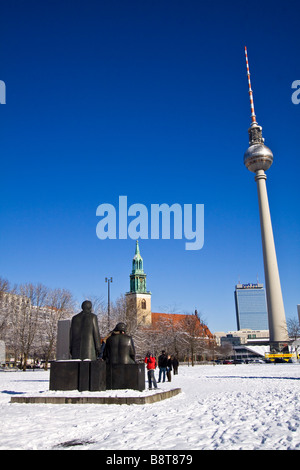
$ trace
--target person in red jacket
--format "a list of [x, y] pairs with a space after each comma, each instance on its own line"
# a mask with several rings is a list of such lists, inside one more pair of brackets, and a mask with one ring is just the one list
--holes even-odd
[[153, 384], [155, 389], [157, 388], [157, 384], [154, 373], [156, 366], [156, 360], [154, 356], [149, 352], [148, 352], [145, 358], [145, 361], [144, 361], [147, 365], [148, 380], [149, 390], [152, 389], [152, 382]]

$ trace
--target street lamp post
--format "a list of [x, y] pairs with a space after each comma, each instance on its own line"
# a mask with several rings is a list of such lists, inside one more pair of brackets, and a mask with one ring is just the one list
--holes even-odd
[[105, 281], [105, 282], [109, 283], [108, 284], [108, 330], [110, 330], [110, 284], [113, 280], [112, 277], [108, 278], [106, 276]]

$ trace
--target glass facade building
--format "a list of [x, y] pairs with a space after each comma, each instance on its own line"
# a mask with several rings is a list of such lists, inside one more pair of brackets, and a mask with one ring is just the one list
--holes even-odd
[[235, 290], [235, 303], [236, 307], [237, 329], [267, 330], [269, 329], [268, 322], [267, 306], [266, 302], [265, 289], [263, 288], [263, 284], [252, 284], [237, 284]]

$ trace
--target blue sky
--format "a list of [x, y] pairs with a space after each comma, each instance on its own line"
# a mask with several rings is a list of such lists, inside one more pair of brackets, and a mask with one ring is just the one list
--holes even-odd
[[263, 1], [255, 8], [247, 1], [208, 2], [183, 0], [59, 0], [2, 0], [1, 5], [0, 34], [0, 79], [6, 83], [7, 103], [0, 108], [1, 130], [1, 188], [0, 275], [15, 283], [40, 282], [48, 286], [69, 289], [80, 302], [92, 294], [107, 297], [106, 276], [112, 276], [111, 295], [113, 299], [129, 290], [129, 276], [135, 248], [135, 240], [99, 240], [96, 235], [96, 208], [103, 203], [111, 203], [117, 208], [119, 195], [127, 195], [129, 205], [140, 202], [150, 210], [151, 204], [204, 204], [204, 247], [197, 251], [185, 251], [185, 240], [140, 240], [140, 246], [154, 311], [193, 312], [196, 307], [213, 332], [236, 329], [234, 294], [235, 283], [264, 282], [263, 264], [256, 185], [253, 174], [244, 167], [243, 156], [248, 146], [248, 128], [250, 124], [250, 110], [244, 49], [247, 45], [257, 121], [262, 126], [265, 142], [273, 151], [274, 163], [267, 173], [267, 186], [284, 301], [287, 317], [296, 317], [296, 305], [300, 303], [299, 140], [300, 106], [292, 103], [292, 82], [300, 78], [299, 45], [299, 1]]

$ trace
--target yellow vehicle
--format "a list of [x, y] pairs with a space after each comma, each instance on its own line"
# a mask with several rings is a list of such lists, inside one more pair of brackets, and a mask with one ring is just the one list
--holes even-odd
[[273, 362], [277, 359], [287, 362], [291, 361], [292, 359], [296, 359], [298, 358], [296, 354], [297, 353], [265, 353], [265, 359], [269, 360]]

